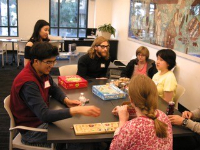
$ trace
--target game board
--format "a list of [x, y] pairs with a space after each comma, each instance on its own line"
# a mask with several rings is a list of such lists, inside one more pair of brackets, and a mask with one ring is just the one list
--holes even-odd
[[83, 124], [74, 124], [73, 127], [74, 125], [74, 130], [76, 135], [83, 135], [96, 134], [109, 133], [113, 133], [115, 131], [119, 124], [118, 122], [107, 122], [105, 123], [99, 123]]

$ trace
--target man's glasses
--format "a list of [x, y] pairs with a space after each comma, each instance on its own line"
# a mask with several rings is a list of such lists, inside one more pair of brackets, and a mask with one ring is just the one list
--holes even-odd
[[96, 45], [99, 46], [103, 49], [107, 48], [108, 50], [110, 47], [110, 45]]
[[48, 65], [54, 65], [58, 62], [55, 60], [53, 61], [40, 61]]

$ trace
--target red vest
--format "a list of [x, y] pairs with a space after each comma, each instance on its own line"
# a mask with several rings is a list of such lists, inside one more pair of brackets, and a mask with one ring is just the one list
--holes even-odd
[[[14, 81], [12, 86], [11, 91], [10, 107], [14, 117], [16, 125], [22, 125], [30, 127], [37, 127], [42, 123], [36, 115], [34, 114], [20, 97], [19, 94], [20, 90], [24, 84], [25, 83], [29, 81], [33, 81], [34, 82], [38, 85], [41, 95], [42, 96], [44, 101], [47, 105], [48, 107], [49, 103], [49, 88], [44, 88], [45, 82], [45, 81], [49, 81], [49, 77], [48, 75], [44, 75], [41, 77], [39, 77], [34, 69], [31, 64], [32, 63], [28, 63], [24, 69], [18, 74]], [[36, 101], [38, 100], [36, 99], [35, 99]]]

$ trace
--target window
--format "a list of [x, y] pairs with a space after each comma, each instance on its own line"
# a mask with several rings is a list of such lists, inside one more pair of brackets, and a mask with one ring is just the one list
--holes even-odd
[[88, 0], [50, 0], [50, 31], [51, 35], [66, 37], [85, 37], [86, 35], [87, 22], [88, 10]]
[[17, 0], [0, 0], [0, 36], [14, 36], [12, 37], [18, 36], [18, 7]]

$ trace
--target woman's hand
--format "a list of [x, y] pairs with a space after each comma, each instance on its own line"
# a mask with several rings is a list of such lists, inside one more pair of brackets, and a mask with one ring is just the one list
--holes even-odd
[[173, 125], [182, 125], [183, 123], [184, 118], [178, 115], [168, 115], [168, 117]]
[[118, 106], [116, 107], [119, 117], [119, 127], [121, 127], [126, 123], [124, 122], [128, 121], [129, 117], [129, 114], [127, 108], [129, 106], [126, 105], [122, 105], [124, 106]]
[[184, 118], [191, 119], [193, 115], [190, 111], [184, 111], [182, 114], [183, 119]]

